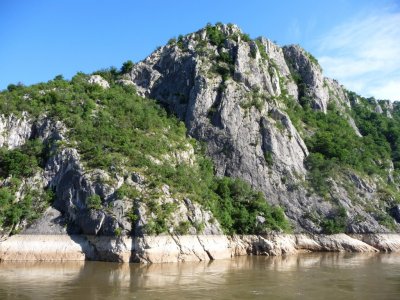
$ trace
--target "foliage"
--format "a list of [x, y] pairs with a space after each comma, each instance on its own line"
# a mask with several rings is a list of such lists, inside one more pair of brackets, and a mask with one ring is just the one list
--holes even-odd
[[129, 198], [129, 199], [133, 200], [140, 197], [141, 195], [139, 191], [135, 188], [126, 184], [124, 184], [116, 191], [116, 195], [118, 199], [122, 199], [125, 197]]
[[312, 63], [320, 68], [321, 68], [321, 67], [317, 59], [310, 53], [306, 51], [305, 52], [306, 55]]
[[114, 233], [116, 237], [118, 237], [122, 235], [122, 229], [118, 227], [116, 228], [115, 229]]
[[133, 68], [134, 64], [131, 60], [127, 60], [129, 61], [124, 62], [121, 68], [121, 73], [123, 74], [131, 72]]
[[[214, 186], [214, 192], [218, 195], [219, 199], [210, 204], [213, 214], [221, 223], [226, 232], [230, 234], [237, 233], [241, 234], [250, 233], [262, 233], [268, 230], [289, 231], [290, 227], [286, 220], [282, 209], [278, 207], [271, 207], [266, 201], [262, 193], [253, 191], [248, 184], [241, 180], [226, 177], [217, 180]], [[266, 219], [264, 222], [258, 221], [262, 218]]]
[[[374, 129], [369, 132], [363, 129], [362, 121], [369, 125], [375, 119], [369, 115], [364, 119], [356, 107], [354, 117], [364, 137], [357, 136], [353, 128], [350, 126], [348, 121], [338, 109], [333, 104], [329, 105], [327, 113], [313, 110], [308, 101], [304, 101], [304, 96], [302, 105], [297, 104], [293, 99], [283, 99], [286, 104], [288, 113], [293, 123], [300, 132], [306, 130], [313, 133], [305, 136], [305, 141], [310, 153], [306, 160], [306, 166], [309, 171], [308, 176], [308, 180], [315, 191], [322, 196], [327, 196], [329, 189], [329, 185], [327, 179], [337, 172], [341, 170], [350, 168], [366, 174], [385, 174], [388, 167], [388, 162], [391, 157], [390, 148], [390, 144], [378, 130]], [[369, 128], [376, 128], [374, 124]]]
[[[226, 228], [227, 232], [251, 233], [269, 228], [273, 230], [285, 229], [286, 223], [282, 222], [283, 212], [277, 208], [270, 208], [260, 194], [251, 196], [250, 187], [242, 188], [242, 193], [235, 189], [236, 184], [227, 185], [233, 191], [228, 198], [222, 198], [217, 191], [221, 191], [221, 180], [215, 177], [212, 163], [204, 154], [204, 150], [199, 143], [187, 137], [184, 124], [168, 113], [154, 101], [140, 97], [132, 89], [113, 83], [119, 75], [115, 67], [95, 72], [109, 79], [110, 88], [106, 89], [88, 83], [88, 75], [81, 73], [76, 74], [70, 82], [61, 78], [27, 87], [22, 86], [12, 90], [0, 92], [0, 110], [4, 115], [16, 114], [25, 111], [34, 119], [45, 114], [54, 119], [62, 121], [68, 128], [68, 138], [78, 150], [87, 169], [98, 168], [111, 172], [134, 171], [145, 175], [148, 186], [157, 190], [163, 184], [168, 184], [173, 195], [178, 198], [187, 197], [211, 209], [217, 218]], [[21, 177], [31, 176], [37, 169], [43, 167], [49, 147], [38, 141], [31, 141], [21, 148], [13, 150], [0, 149], [1, 176], [5, 178], [11, 175]], [[154, 214], [156, 218], [147, 225], [147, 232], [156, 234], [168, 231], [168, 218], [176, 208], [168, 205], [154, 204], [150, 197], [143, 197], [133, 188], [123, 185], [116, 193], [119, 198], [125, 197], [137, 201], [144, 201]], [[177, 162], [172, 159], [175, 154], [189, 149], [195, 147], [196, 159], [192, 166], [183, 161]], [[87, 198], [87, 206], [92, 209], [102, 208], [101, 196], [93, 195]], [[220, 51], [220, 66], [232, 64], [232, 57], [227, 53]], [[265, 226], [256, 223], [256, 213], [267, 219]], [[223, 213], [222, 203], [231, 203], [233, 210]], [[242, 201], [242, 199], [255, 199], [255, 205]], [[25, 209], [20, 211], [11, 215], [23, 217]], [[136, 221], [137, 215], [132, 211], [132, 222]], [[12, 202], [11, 198], [4, 196], [4, 202]], [[12, 205], [5, 205], [4, 209], [9, 210]], [[123, 67], [124, 71], [129, 69], [130, 64]], [[30, 100], [24, 100], [24, 95], [28, 95]], [[230, 224], [237, 217], [241, 219]], [[205, 224], [198, 224], [199, 230]], [[243, 190], [250, 194], [245, 197]], [[3, 221], [10, 223], [6, 217]]]
[[264, 151], [264, 158], [268, 166], [272, 166], [273, 164], [273, 159], [272, 152], [270, 151]]
[[183, 221], [179, 222], [178, 226], [174, 229], [177, 234], [182, 235], [188, 234], [190, 226], [190, 223], [187, 221]]
[[207, 24], [206, 29], [206, 33], [207, 37], [212, 45], [214, 45], [218, 47], [222, 47], [224, 42], [225, 42], [226, 38], [225, 34], [220, 30], [219, 26], [212, 26], [211, 24]]
[[101, 197], [99, 195], [95, 194], [94, 195], [90, 195], [90, 196], [86, 198], [86, 203], [88, 208], [90, 209], [94, 209], [96, 210], [101, 209], [102, 206], [100, 205], [102, 204]]
[[256, 106], [257, 110], [261, 112], [264, 107], [266, 100], [267, 102], [267, 97], [262, 93], [260, 93], [259, 89], [253, 89], [250, 93], [248, 97], [245, 101], [241, 102], [240, 105], [243, 109], [248, 109], [254, 106], [255, 108]]
[[257, 47], [261, 56], [264, 60], [269, 61], [269, 57], [265, 49], [265, 47], [259, 39], [256, 39], [255, 42], [257, 45]]
[[40, 140], [31, 140], [24, 145], [18, 149], [9, 150], [5, 148], [0, 148], [0, 177], [6, 178], [11, 175], [17, 177], [25, 177], [32, 176], [41, 164], [42, 163], [43, 149], [44, 147]]
[[20, 185], [20, 181], [15, 185], [11, 184], [10, 186], [0, 187], [0, 228], [8, 227], [14, 231], [14, 226], [20, 223], [24, 219], [29, 223], [38, 217], [40, 212], [52, 201], [52, 192], [42, 192], [30, 191], [23, 197], [17, 201], [15, 194]]
[[168, 232], [169, 226], [169, 221], [170, 217], [176, 209], [176, 203], [159, 203], [154, 199], [147, 199], [146, 204], [150, 211], [155, 217], [151, 218], [147, 222], [144, 227], [144, 231], [148, 234], [155, 234], [157, 235], [163, 233]]
[[183, 36], [181, 34], [180, 36], [179, 34], [178, 39], [176, 43], [178, 47], [182, 50], [186, 49], [185, 48], [183, 40]]
[[333, 234], [345, 232], [347, 223], [347, 217], [345, 208], [340, 206], [334, 214], [326, 219], [322, 221], [321, 227], [323, 228], [323, 232], [327, 234]]

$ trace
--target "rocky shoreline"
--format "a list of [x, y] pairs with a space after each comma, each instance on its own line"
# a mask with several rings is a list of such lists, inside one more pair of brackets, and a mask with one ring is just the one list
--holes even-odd
[[229, 259], [234, 256], [255, 255], [275, 256], [295, 254], [305, 252], [400, 252], [400, 234], [374, 234], [352, 235], [340, 234], [328, 235], [288, 234], [260, 235], [238, 235], [234, 236], [216, 235], [184, 235], [180, 236], [170, 235], [157, 236], [129, 237], [90, 236], [78, 235], [20, 235], [12, 236], [0, 243], [0, 261], [77, 261], [92, 260], [118, 262], [158, 263], [195, 261], [203, 261], [223, 259]]

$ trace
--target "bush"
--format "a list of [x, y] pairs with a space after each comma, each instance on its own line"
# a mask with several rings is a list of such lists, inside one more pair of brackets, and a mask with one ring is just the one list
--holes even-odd
[[99, 195], [95, 194], [90, 196], [86, 198], [86, 204], [89, 209], [93, 209], [97, 210], [101, 209], [102, 205], [101, 197]]
[[225, 177], [215, 182], [214, 190], [218, 197], [211, 205], [213, 214], [220, 222], [227, 233], [231, 234], [235, 233], [244, 234], [254, 234], [263, 233], [269, 230], [280, 231], [290, 231], [290, 226], [286, 219], [282, 209], [278, 207], [272, 207], [269, 205], [261, 192], [255, 192], [248, 184], [241, 180]]
[[336, 212], [335, 211], [332, 215], [322, 222], [321, 227], [323, 228], [323, 232], [327, 234], [331, 234], [342, 233], [346, 231], [347, 222], [347, 218], [346, 211], [344, 207], [339, 207]]
[[211, 24], [207, 24], [206, 29], [207, 38], [208, 38], [211, 44], [217, 46], [217, 47], [221, 47], [222, 46], [226, 39], [226, 37], [223, 33], [218, 27], [219, 26], [212, 26]]
[[[5, 91], [0, 94], [0, 109], [5, 114], [26, 111], [34, 118], [46, 114], [57, 120], [61, 120], [68, 128], [68, 140], [74, 141], [86, 168], [99, 168], [113, 172], [122, 172], [122, 166], [125, 170], [138, 172], [146, 176], [146, 184], [156, 192], [162, 184], [169, 184], [172, 195], [179, 199], [187, 197], [213, 210], [215, 215], [228, 232], [250, 233], [268, 228], [280, 228], [281, 221], [274, 221], [281, 216], [280, 211], [267, 205], [265, 199], [255, 195], [245, 197], [256, 200], [255, 204], [236, 202], [237, 196], [242, 194], [235, 192], [234, 184], [228, 186], [233, 192], [226, 198], [222, 198], [216, 191], [216, 186], [220, 185], [220, 179], [215, 178], [213, 163], [204, 155], [204, 146], [194, 140], [187, 137], [185, 125], [176, 118], [169, 114], [154, 101], [140, 97], [133, 91], [119, 85], [112, 85], [107, 91], [87, 83], [88, 75], [78, 72], [71, 81], [49, 82], [15, 90], [11, 92]], [[32, 141], [21, 149], [9, 150], [1, 149], [0, 162], [0, 176], [5, 177], [11, 175], [19, 177], [30, 176], [37, 169], [44, 166], [51, 145], [42, 145], [40, 141]], [[146, 226], [147, 233], [159, 233], [166, 232], [171, 224], [167, 222], [176, 208], [169, 205], [156, 205], [150, 201], [149, 205], [156, 218]], [[188, 149], [194, 147], [196, 154], [195, 164], [176, 163], [164, 158]], [[126, 197], [140, 201], [148, 201], [138, 194], [136, 190], [127, 186], [122, 186], [116, 193], [118, 197]], [[99, 195], [92, 195], [86, 199], [86, 206], [91, 209], [101, 209], [102, 203]], [[220, 63], [226, 67], [231, 58], [223, 53]], [[133, 223], [138, 219], [134, 210], [128, 213]], [[29, 104], [21, 98], [25, 94], [32, 95]], [[256, 216], [264, 216], [266, 223], [258, 223]], [[16, 219], [24, 214], [14, 212], [9, 215]], [[103, 71], [103, 75], [109, 72], [109, 76], [114, 77], [115, 70]], [[224, 70], [225, 77], [229, 76], [230, 70]], [[224, 205], [233, 208], [225, 212]], [[198, 224], [199, 229], [204, 225]]]
[[134, 64], [131, 60], [127, 60], [129, 61], [124, 62], [121, 68], [121, 72], [122, 74], [129, 73], [131, 72], [134, 66]]
[[33, 140], [28, 142], [19, 149], [8, 150], [4, 148], [0, 148], [0, 176], [5, 178], [11, 175], [17, 177], [26, 177], [31, 176], [37, 171], [39, 167], [43, 162], [43, 151], [44, 147], [40, 140]]

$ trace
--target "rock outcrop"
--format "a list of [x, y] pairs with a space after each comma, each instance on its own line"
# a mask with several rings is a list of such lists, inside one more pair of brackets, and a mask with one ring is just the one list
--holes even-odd
[[327, 87], [325, 87], [324, 78], [322, 74], [322, 69], [312, 56], [299, 46], [297, 45], [283, 47], [283, 51], [290, 67], [294, 70], [295, 73], [299, 75], [299, 80], [302, 85], [302, 89], [299, 94], [300, 97], [306, 97], [312, 100], [312, 104], [313, 108], [321, 111], [326, 112], [329, 100], [329, 95]]
[[[0, 115], [0, 147], [9, 151], [21, 148], [31, 140], [39, 139], [46, 146], [41, 169], [17, 183], [14, 203], [18, 203], [29, 193], [35, 193], [35, 205], [42, 215], [32, 223], [23, 220], [11, 228], [0, 232], [6, 239], [11, 232], [22, 232], [0, 243], [0, 260], [75, 260], [92, 259], [112, 261], [163, 262], [210, 260], [248, 254], [261, 255], [277, 255], [292, 254], [304, 251], [346, 251], [357, 252], [400, 251], [399, 235], [388, 235], [400, 230], [400, 209], [394, 195], [398, 192], [393, 162], [375, 161], [380, 165], [388, 164], [387, 175], [360, 173], [350, 168], [329, 179], [329, 201], [313, 192], [309, 185], [310, 169], [304, 164], [311, 153], [305, 143], [315, 134], [314, 129], [292, 117], [289, 105], [303, 105], [323, 116], [334, 106], [336, 113], [345, 119], [359, 138], [363, 137], [350, 112], [353, 106], [363, 100], [347, 92], [337, 81], [324, 77], [320, 66], [313, 56], [297, 45], [281, 47], [264, 38], [250, 40], [237, 26], [219, 24], [182, 37], [157, 50], [144, 60], [132, 66], [130, 70], [109, 82], [99, 75], [83, 76], [85, 83], [98, 85], [103, 89], [112, 89], [117, 84], [119, 89], [154, 99], [185, 123], [188, 135], [206, 144], [206, 152], [213, 161], [217, 175], [244, 179], [255, 189], [262, 192], [270, 204], [282, 206], [296, 234], [225, 236], [222, 228], [209, 209], [192, 199], [170, 192], [170, 187], [166, 184], [155, 187], [148, 184], [146, 176], [132, 166], [118, 165], [105, 169], [89, 166], [83, 153], [78, 152], [77, 141], [70, 140], [67, 125], [44, 112], [40, 117], [33, 117], [27, 113]], [[142, 154], [157, 166], [167, 160], [173, 168], [184, 162], [188, 167], [197, 164], [194, 147], [189, 143], [178, 150], [155, 157]], [[370, 111], [391, 119], [398, 109], [398, 105], [370, 98]], [[336, 233], [339, 225], [349, 234], [321, 235], [324, 224]], [[94, 108], [90, 117], [95, 117], [102, 108], [101, 101], [93, 100], [88, 105]], [[11, 174], [0, 179], [0, 188], [16, 184]], [[54, 197], [51, 208], [44, 200], [44, 192], [52, 192]], [[50, 94], [53, 90], [38, 90], [39, 95]], [[391, 184], [390, 189], [382, 189], [382, 183]], [[28, 101], [29, 95], [24, 95], [23, 99]]]
[[6, 147], [9, 149], [13, 149], [22, 145], [29, 139], [32, 133], [32, 124], [26, 113], [23, 113], [21, 117], [13, 115], [8, 116], [0, 115], [0, 147]]
[[110, 87], [109, 83], [99, 75], [93, 75], [89, 78], [88, 82], [92, 84], [96, 84], [103, 88], [104, 89], [106, 89]]
[[380, 251], [385, 252], [400, 252], [400, 235], [365, 235], [349, 236], [344, 234], [330, 235], [300, 235], [269, 235], [265, 236], [247, 235], [229, 237], [222, 235], [188, 235], [146, 236], [133, 238], [129, 237], [86, 236], [78, 235], [16, 235], [0, 243], [0, 261], [53, 261], [96, 260], [122, 262], [158, 263], [194, 261], [206, 261], [218, 259], [228, 259], [235, 256], [254, 255], [274, 256], [289, 255], [306, 252], [319, 252], [323, 251], [338, 252], [348, 252], [375, 253]]
[[[330, 103], [336, 106], [360, 138], [361, 135], [352, 117], [347, 112], [351, 107], [351, 103], [344, 88], [336, 81], [324, 77], [320, 66], [313, 56], [298, 46], [288, 46], [281, 48], [267, 39], [261, 38], [251, 41], [244, 39], [238, 26], [218, 25], [216, 27], [226, 39], [223, 43], [216, 45], [206, 28], [181, 38], [180, 43], [172, 43], [157, 50], [144, 60], [135, 65], [128, 75], [142, 95], [156, 99], [184, 121], [191, 136], [207, 143], [207, 152], [213, 160], [217, 174], [240, 178], [250, 183], [254, 188], [263, 192], [270, 203], [283, 206], [286, 214], [294, 223], [297, 231], [321, 232], [320, 225], [306, 216], [315, 215], [320, 221], [333, 213], [336, 209], [335, 205], [307, 192], [304, 179], [308, 176], [304, 163], [308, 150], [301, 135], [285, 112], [285, 101], [295, 100], [299, 102], [310, 101], [313, 109], [326, 113]], [[348, 228], [352, 232], [388, 232], [364, 208], [351, 200], [347, 190], [339, 183], [334, 197], [347, 208], [349, 218], [354, 220], [362, 214], [362, 224]], [[369, 194], [365, 197], [369, 199], [376, 197], [376, 190], [366, 191], [361, 187], [356, 193]]]

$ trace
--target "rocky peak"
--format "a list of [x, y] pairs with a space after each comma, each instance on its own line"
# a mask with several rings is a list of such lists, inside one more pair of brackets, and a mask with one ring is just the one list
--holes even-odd
[[[335, 80], [324, 78], [321, 67], [313, 56], [297, 45], [281, 47], [262, 37], [252, 40], [235, 25], [218, 24], [214, 26], [209, 25], [199, 31], [173, 39], [165, 46], [158, 49], [143, 61], [136, 64], [128, 75], [140, 94], [156, 99], [185, 122], [189, 135], [206, 143], [207, 151], [214, 163], [217, 174], [240, 178], [250, 183], [254, 188], [263, 192], [269, 202], [282, 205], [287, 215], [293, 220], [297, 227], [313, 231], [319, 231], [318, 225], [303, 216], [316, 214], [326, 216], [335, 210], [334, 204], [326, 202], [322, 203], [319, 197], [309, 195], [305, 188], [298, 188], [304, 184], [307, 173], [304, 162], [309, 153], [302, 137], [292, 123], [285, 111], [287, 101], [296, 101], [302, 105], [309, 105], [315, 110], [327, 113], [329, 103], [335, 104], [341, 115], [345, 117], [357, 135], [362, 137], [355, 123], [348, 111], [351, 107], [350, 101], [344, 88]], [[377, 228], [376, 222], [366, 214], [368, 226]], [[343, 197], [347, 193], [339, 185], [336, 192]], [[345, 202], [353, 211], [360, 210]]]
[[321, 111], [326, 112], [329, 100], [329, 94], [327, 89], [324, 85], [324, 78], [322, 74], [322, 70], [316, 59], [313, 56], [297, 45], [283, 46], [283, 51], [287, 62], [292, 71], [300, 89], [299, 92], [299, 101], [302, 102], [310, 101], [313, 108]]
[[[159, 48], [144, 60], [134, 65], [130, 72], [118, 77], [115, 83], [125, 85], [134, 85], [140, 95], [157, 100], [161, 105], [184, 121], [189, 135], [205, 143], [207, 152], [213, 161], [217, 175], [241, 178], [265, 195], [269, 203], [281, 205], [298, 230], [320, 232], [325, 219], [333, 215], [339, 206], [346, 209], [346, 215], [352, 223], [348, 230], [352, 232], [374, 232], [387, 230], [365, 208], [372, 205], [381, 209], [377, 194], [381, 192], [373, 183], [356, 174], [342, 178], [328, 178], [333, 201], [326, 201], [309, 187], [311, 168], [306, 169], [305, 164], [307, 157], [312, 158], [303, 139], [318, 136], [318, 125], [308, 124], [298, 116], [290, 105], [305, 112], [308, 107], [324, 113], [334, 112], [347, 120], [359, 137], [360, 133], [348, 110], [358, 101], [364, 101], [352, 96], [336, 81], [323, 77], [321, 68], [313, 56], [298, 46], [281, 47], [262, 37], [252, 40], [235, 25], [216, 24], [170, 41], [166, 46]], [[159, 218], [146, 203], [137, 203], [135, 196], [123, 196], [123, 191], [150, 195], [154, 207], [170, 206], [175, 209], [168, 223], [170, 233], [188, 230], [189, 233], [222, 234], [219, 224], [213, 222], [212, 214], [190, 199], [178, 199], [169, 192], [169, 187], [165, 185], [153, 196], [144, 175], [121, 169], [117, 175], [114, 168], [107, 171], [88, 168], [73, 142], [67, 141], [67, 130], [63, 124], [43, 116], [32, 120], [27, 113], [20, 116], [0, 116], [0, 147], [14, 148], [23, 145], [28, 139], [37, 138], [61, 141], [48, 158], [43, 173], [37, 175], [43, 179], [41, 187], [52, 187], [57, 199], [53, 204], [74, 227], [75, 232], [106, 235], [125, 234], [133, 229], [127, 215], [135, 211], [135, 234], [140, 235], [146, 233], [146, 228]], [[167, 159], [173, 167], [183, 161], [189, 166], [194, 164], [194, 149], [147, 157], [155, 164]], [[397, 104], [392, 105], [381, 102], [370, 102], [367, 109], [390, 113], [397, 109]], [[106, 89], [115, 87], [97, 74], [85, 79], [91, 84], [96, 84]], [[323, 118], [323, 114], [307, 110], [311, 115]], [[329, 104], [338, 109], [328, 109]]]
[[[218, 174], [241, 178], [251, 183], [253, 187], [264, 192], [270, 201], [276, 203], [284, 203], [289, 196], [279, 192], [285, 190], [285, 185], [303, 180], [306, 172], [303, 162], [308, 153], [304, 142], [277, 100], [284, 87], [292, 96], [297, 97], [297, 87], [291, 78], [291, 74], [285, 60], [284, 53], [277, 45], [265, 39], [250, 40], [236, 26], [224, 25], [215, 25], [178, 39], [159, 49], [143, 61], [135, 65], [132, 71], [129, 75], [140, 93], [160, 101], [185, 122], [190, 135], [207, 143], [207, 152], [212, 157]], [[299, 204], [293, 204], [290, 209], [297, 210]], [[284, 173], [285, 183], [281, 182]]]

